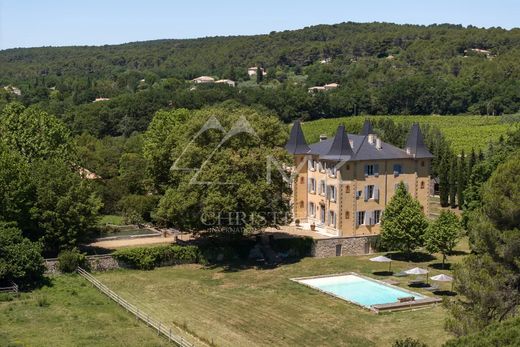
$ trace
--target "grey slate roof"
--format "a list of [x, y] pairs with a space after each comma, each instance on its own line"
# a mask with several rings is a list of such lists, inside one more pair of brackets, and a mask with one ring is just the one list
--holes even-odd
[[373, 128], [371, 123], [368, 119], [364, 121], [363, 127], [361, 132], [360, 135], [365, 135], [365, 136], [370, 134], [374, 134]]
[[432, 158], [433, 156], [428, 150], [425, 146], [423, 136], [418, 123], [414, 123], [408, 136], [405, 148], [406, 148], [413, 157], [418, 158]]
[[[314, 143], [308, 145], [309, 149], [305, 154], [317, 155], [320, 159], [337, 161], [374, 160], [405, 159], [414, 158], [413, 153], [409, 154], [404, 150], [382, 141], [380, 150], [375, 145], [368, 142], [368, 136], [363, 135], [351, 134], [345, 133], [344, 126], [339, 126], [334, 138]], [[417, 130], [412, 129], [411, 133], [417, 140], [418, 144], [422, 143], [422, 146], [416, 146], [419, 150], [419, 156], [416, 155], [415, 158], [428, 158], [433, 157], [426, 148], [422, 139], [422, 133], [418, 139]]]
[[285, 148], [289, 153], [294, 155], [297, 154], [307, 154], [310, 150], [309, 146], [308, 146], [301, 128], [300, 122], [296, 119], [291, 130], [290, 137], [285, 147]]

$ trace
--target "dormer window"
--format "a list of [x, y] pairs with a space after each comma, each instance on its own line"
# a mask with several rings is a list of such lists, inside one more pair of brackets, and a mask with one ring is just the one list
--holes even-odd
[[313, 159], [309, 159], [308, 162], [308, 167], [310, 171], [315, 171], [315, 161]]

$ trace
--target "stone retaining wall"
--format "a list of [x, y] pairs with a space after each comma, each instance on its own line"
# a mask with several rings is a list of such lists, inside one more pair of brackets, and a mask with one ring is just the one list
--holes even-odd
[[[92, 256], [87, 256], [88, 267], [90, 271], [104, 271], [121, 268], [125, 268], [125, 265], [115, 259], [110, 255], [96, 255]], [[51, 258], [49, 259], [45, 259], [46, 273], [51, 274], [56, 274], [60, 272], [58, 269], [58, 262], [57, 258]]]
[[373, 235], [369, 236], [342, 237], [325, 239], [315, 239], [311, 251], [311, 256], [321, 258], [340, 256], [347, 255], [360, 255], [369, 254], [375, 252], [375, 247], [378, 235]]

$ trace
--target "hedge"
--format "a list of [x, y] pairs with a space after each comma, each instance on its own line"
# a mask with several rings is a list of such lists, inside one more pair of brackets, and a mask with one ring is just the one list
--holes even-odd
[[111, 254], [117, 260], [122, 262], [132, 268], [146, 270], [150, 270], [164, 263], [174, 264], [189, 263], [196, 263], [202, 260], [201, 254], [199, 248], [195, 246], [166, 245], [168, 246], [148, 247], [140, 247], [136, 248], [122, 249]]

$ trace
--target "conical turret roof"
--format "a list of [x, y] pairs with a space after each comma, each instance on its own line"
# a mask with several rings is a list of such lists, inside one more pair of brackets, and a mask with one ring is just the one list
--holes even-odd
[[290, 137], [285, 147], [285, 148], [289, 153], [294, 155], [299, 154], [307, 154], [310, 150], [309, 146], [308, 146], [301, 128], [300, 121], [296, 119], [291, 130]]
[[347, 133], [345, 131], [345, 126], [341, 124], [338, 128], [332, 143], [328, 152], [326, 155], [321, 156], [321, 158], [329, 160], [340, 161], [346, 161], [351, 159], [354, 155]]
[[429, 151], [424, 143], [424, 139], [418, 123], [413, 123], [412, 127], [408, 136], [405, 148], [408, 153], [416, 158], [429, 158], [433, 156]]

